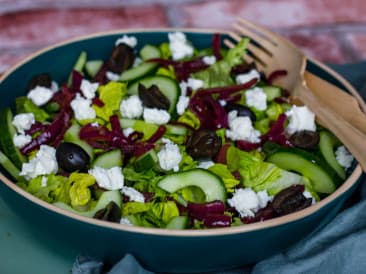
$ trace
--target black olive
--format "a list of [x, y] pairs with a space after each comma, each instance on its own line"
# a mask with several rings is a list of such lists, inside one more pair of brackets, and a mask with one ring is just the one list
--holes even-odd
[[231, 103], [227, 103], [225, 106], [225, 108], [226, 112], [237, 111], [237, 116], [248, 117], [249, 117], [252, 122], [256, 121], [256, 117], [253, 111], [249, 110], [251, 109], [247, 107], [239, 104]]
[[52, 84], [52, 80], [50, 75], [47, 73], [43, 73], [33, 77], [29, 82], [28, 86], [28, 90], [32, 90], [33, 89], [37, 86], [45, 87], [47, 88], [51, 88]]
[[221, 147], [221, 139], [213, 131], [206, 129], [199, 129], [192, 134], [187, 140], [186, 146], [188, 154], [195, 159], [202, 159], [209, 158], [213, 159], [216, 155]]
[[133, 48], [123, 43], [114, 47], [110, 58], [108, 64], [109, 70], [115, 73], [120, 73], [126, 70], [132, 66], [134, 62], [135, 56]]
[[102, 220], [106, 221], [115, 222], [120, 222], [121, 216], [121, 210], [117, 204], [115, 202], [111, 201], [105, 208], [100, 210], [96, 212], [93, 218]]
[[143, 103], [144, 106], [151, 108], [156, 108], [161, 109], [168, 110], [170, 106], [170, 103], [168, 99], [160, 90], [157, 85], [153, 85], [148, 88], [147, 88], [143, 85], [140, 83], [138, 86], [138, 93], [139, 97]]
[[297, 147], [304, 149], [308, 149], [313, 150], [311, 149], [316, 149], [320, 139], [319, 133], [314, 131], [304, 130], [296, 132], [295, 133], [291, 135], [289, 139], [292, 144]]
[[87, 171], [90, 162], [90, 158], [86, 151], [78, 145], [73, 143], [64, 142], [59, 145], [56, 150], [56, 157], [58, 164], [60, 168], [67, 172], [82, 171], [84, 172]]
[[281, 216], [295, 212], [310, 206], [312, 202], [312, 198], [307, 198], [303, 195], [304, 187], [303, 185], [293, 185], [283, 190], [276, 195], [273, 200], [272, 205], [273, 208], [278, 215]]

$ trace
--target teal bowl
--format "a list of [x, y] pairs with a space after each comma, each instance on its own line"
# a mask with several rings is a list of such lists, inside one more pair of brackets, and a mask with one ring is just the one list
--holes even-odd
[[[256, 262], [287, 248], [326, 224], [334, 217], [359, 184], [362, 172], [360, 166], [355, 166], [347, 180], [332, 194], [315, 205], [293, 214], [263, 222], [236, 227], [200, 230], [182, 230], [182, 231], [133, 227], [86, 218], [58, 208], [40, 200], [27, 193], [14, 184], [3, 169], [0, 174], [0, 195], [13, 211], [28, 223], [27, 229], [41, 241], [50, 243], [59, 250], [69, 250], [76, 255], [85, 254], [102, 259], [108, 264], [114, 264], [127, 253], [133, 254], [143, 266], [152, 271], [158, 272], [179, 273], [196, 272], [198, 273], [228, 269]], [[49, 72], [56, 81], [65, 82], [74, 62], [82, 50], [86, 50], [90, 59], [106, 59], [112, 48], [115, 40], [125, 33], [136, 36], [140, 45], [147, 43], [157, 44], [167, 40], [167, 34], [171, 29], [145, 31], [138, 30], [130, 31], [118, 31], [87, 36], [65, 42], [45, 49], [31, 56], [8, 71], [0, 80], [0, 109], [9, 106], [14, 107], [14, 99], [18, 96], [23, 95], [30, 77], [38, 73]], [[353, 94], [357, 92], [342, 77], [322, 64], [314, 61], [310, 61], [307, 70], [335, 84]], [[182, 30], [198, 48], [210, 46], [213, 30]]]

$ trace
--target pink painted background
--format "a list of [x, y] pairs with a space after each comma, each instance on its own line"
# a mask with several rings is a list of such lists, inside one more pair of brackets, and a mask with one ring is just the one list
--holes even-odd
[[217, 28], [228, 29], [236, 16], [240, 16], [261, 24], [289, 38], [310, 56], [322, 61], [334, 63], [356, 62], [366, 58], [366, 5], [365, 0], [93, 0], [89, 1], [85, 0], [0, 0], [0, 74], [19, 60], [34, 51], [64, 39], [95, 32], [118, 29], [135, 28], [170, 27]]

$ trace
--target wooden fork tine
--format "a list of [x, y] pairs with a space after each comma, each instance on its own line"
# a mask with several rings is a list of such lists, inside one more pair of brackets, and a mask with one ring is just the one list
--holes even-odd
[[[261, 70], [265, 70], [263, 69], [267, 66], [266, 65], [263, 61], [248, 54], [245, 54], [242, 56], [246, 63], [247, 61], [248, 65], [250, 63], [255, 63], [258, 69]], [[231, 41], [225, 38], [224, 43], [227, 47], [231, 48], [235, 47], [235, 44]], [[254, 55], [253, 53], [252, 55]]]

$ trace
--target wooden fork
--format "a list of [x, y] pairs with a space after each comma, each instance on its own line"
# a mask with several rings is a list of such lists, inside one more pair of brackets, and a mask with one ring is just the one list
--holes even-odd
[[[291, 93], [292, 98], [299, 100], [313, 111], [321, 123], [324, 125], [338, 137], [358, 161], [364, 171], [366, 171], [366, 117], [360, 109], [358, 102], [352, 97], [329, 83], [322, 86], [327, 91], [318, 90], [314, 89], [310, 91], [305, 80], [306, 58], [303, 53], [291, 43], [285, 39], [274, 33], [244, 19], [238, 18], [234, 26], [234, 31], [230, 32], [229, 36], [236, 42], [241, 40], [243, 36], [248, 37], [251, 41], [248, 47], [248, 54], [243, 57], [245, 61], [255, 63], [258, 69], [267, 74], [279, 69], [285, 68], [288, 72], [287, 77], [280, 77], [276, 83], [285, 88]], [[224, 42], [228, 47], [233, 47], [235, 44], [227, 38]]]

